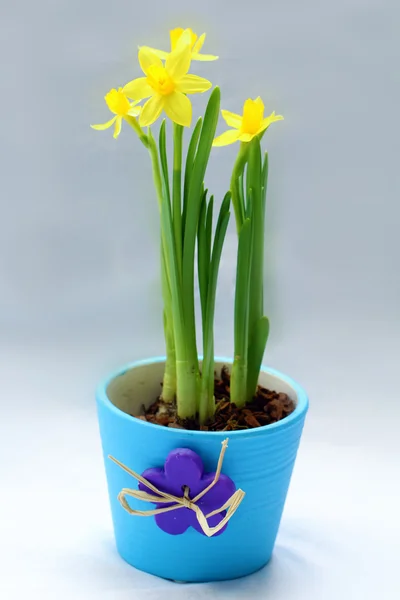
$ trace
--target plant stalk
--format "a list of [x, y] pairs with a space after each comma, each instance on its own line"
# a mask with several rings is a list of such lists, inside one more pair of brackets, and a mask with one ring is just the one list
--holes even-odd
[[231, 401], [238, 407], [242, 407], [246, 404], [247, 391], [248, 352], [249, 312], [249, 298], [250, 276], [252, 223], [251, 219], [246, 218], [240, 230], [237, 259], [236, 287], [235, 294], [234, 321], [234, 360], [232, 368], [230, 389], [231, 391]]
[[242, 141], [233, 169], [231, 179], [230, 188], [231, 192], [236, 224], [237, 233], [239, 234], [245, 218], [245, 208], [242, 187], [242, 180], [241, 180], [247, 160], [248, 150], [248, 144], [243, 142]]
[[[165, 235], [161, 226], [161, 268], [162, 290], [164, 309], [163, 317], [164, 325], [164, 332], [166, 348], [166, 361], [163, 379], [161, 398], [166, 402], [173, 402], [176, 396], [177, 392], [176, 354], [173, 321], [172, 302], [169, 271], [165, 245]], [[149, 134], [146, 138], [152, 166], [153, 178], [160, 212], [161, 214], [163, 199], [163, 188], [161, 172], [156, 143], [149, 129]]]

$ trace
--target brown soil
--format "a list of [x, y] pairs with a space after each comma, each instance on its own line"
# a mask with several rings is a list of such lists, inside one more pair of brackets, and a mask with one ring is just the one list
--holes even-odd
[[257, 392], [251, 403], [240, 409], [230, 402], [230, 375], [226, 368], [222, 368], [220, 378], [215, 378], [215, 398], [216, 406], [213, 420], [202, 426], [195, 420], [189, 420], [181, 421], [177, 416], [175, 404], [166, 403], [160, 399], [156, 400], [147, 410], [143, 409], [143, 414], [137, 417], [148, 422], [168, 427], [195, 430], [212, 431], [229, 431], [250, 429], [270, 424], [280, 420], [292, 413], [295, 407], [294, 402], [284, 393], [278, 393], [258, 386]]

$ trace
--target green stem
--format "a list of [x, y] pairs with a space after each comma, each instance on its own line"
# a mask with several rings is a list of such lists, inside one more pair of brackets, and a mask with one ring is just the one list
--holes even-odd
[[243, 223], [240, 231], [238, 248], [234, 316], [234, 359], [231, 376], [231, 401], [238, 407], [243, 407], [246, 402], [247, 394], [248, 340], [248, 320], [251, 253], [252, 221], [247, 217]]
[[264, 159], [262, 171], [262, 195], [263, 217], [263, 221], [265, 224], [265, 215], [266, 199], [267, 191], [268, 177], [269, 165], [268, 154], [269, 153], [265, 152], [264, 157]]
[[248, 143], [242, 142], [233, 168], [230, 187], [236, 223], [237, 233], [239, 234], [245, 218], [245, 209], [242, 191], [242, 183], [241, 179], [247, 161], [248, 147]]
[[176, 358], [174, 336], [173, 331], [170, 327], [170, 319], [168, 319], [166, 310], [164, 310], [164, 331], [166, 346], [166, 359], [163, 380], [161, 398], [166, 402], [172, 403], [175, 399], [176, 395], [177, 382], [176, 369]]
[[[161, 226], [161, 268], [162, 290], [164, 309], [164, 331], [166, 347], [166, 361], [163, 380], [162, 397], [166, 402], [172, 402], [175, 398], [177, 390], [176, 383], [177, 379], [176, 368], [176, 354], [174, 333], [170, 276], [168, 266], [165, 243], [165, 235]], [[155, 141], [149, 128], [149, 134], [146, 138], [152, 165], [153, 176], [160, 213], [161, 213], [163, 200], [163, 186], [160, 165]]]
[[251, 205], [253, 226], [252, 231], [251, 272], [250, 281], [249, 304], [249, 337], [253, 335], [256, 324], [263, 315], [263, 280], [264, 246], [264, 221], [261, 182], [262, 170], [262, 164], [260, 143], [258, 138], [254, 138], [250, 144], [249, 153], [249, 158], [247, 174], [247, 185], [252, 198]]
[[[177, 393], [177, 378], [176, 357], [175, 338], [171, 289], [171, 276], [168, 264], [167, 252], [165, 234], [161, 226], [161, 269], [162, 291], [164, 306], [163, 318], [164, 324], [164, 331], [166, 347], [166, 361], [163, 380], [162, 397], [165, 401], [170, 402], [174, 400]], [[148, 149], [151, 161], [153, 177], [160, 214], [162, 212], [163, 198], [163, 181], [157, 149], [155, 141], [149, 128], [147, 136], [140, 126], [136, 118], [128, 116], [124, 118], [132, 127], [142, 143]], [[160, 132], [160, 136], [165, 138], [165, 123]], [[163, 169], [167, 171], [166, 155], [164, 157]], [[169, 194], [169, 185], [167, 180], [167, 188], [164, 195]], [[164, 178], [168, 176], [166, 171]]]
[[[215, 404], [214, 401], [214, 358], [210, 363], [210, 357], [206, 360], [204, 357], [202, 364], [202, 368], [201, 385], [199, 401], [199, 424], [204, 426], [214, 413]], [[213, 353], [213, 343], [210, 347]]]
[[253, 334], [250, 340], [250, 344], [248, 350], [248, 362], [247, 385], [247, 401], [251, 401], [257, 389], [261, 366], [269, 333], [269, 321], [266, 316], [262, 316], [256, 324]]
[[182, 191], [182, 152], [183, 126], [173, 123], [173, 130], [174, 151], [173, 164], [173, 221], [179, 276], [182, 277], [182, 247], [183, 243], [182, 236], [182, 203], [181, 199]]
[[149, 128], [149, 133], [147, 138], [148, 142], [147, 146], [149, 151], [152, 167], [152, 171], [154, 183], [156, 191], [159, 208], [161, 212], [163, 197], [163, 188], [161, 172], [156, 143]]
[[147, 149], [148, 147], [148, 138], [139, 124], [136, 118], [128, 115], [128, 116], [124, 117], [124, 118], [130, 125], [138, 136], [140, 140]]
[[162, 291], [164, 306], [163, 318], [166, 349], [166, 360], [164, 372], [161, 397], [166, 402], [174, 402], [176, 395], [176, 358], [173, 325], [170, 287], [167, 274], [168, 273], [165, 254], [162, 244], [161, 245], [161, 269]]
[[[256, 391], [262, 356], [258, 356], [263, 342], [260, 333], [266, 330], [267, 336], [269, 328], [268, 319], [266, 324], [260, 325], [263, 314], [264, 260], [264, 219], [262, 165], [261, 149], [259, 140], [256, 136], [249, 144], [249, 154], [247, 172], [247, 184], [248, 194], [251, 199], [252, 229], [250, 278], [249, 301], [248, 360], [247, 389], [246, 398], [247, 402], [251, 400]], [[265, 345], [261, 352], [264, 353]]]
[[167, 154], [166, 143], [166, 120], [164, 119], [160, 127], [159, 134], [159, 154], [161, 166], [162, 184], [163, 196], [167, 202], [171, 203], [171, 198], [169, 178], [169, 174]]
[[180, 360], [177, 350], [176, 370], [177, 376], [177, 408], [178, 416], [182, 419], [194, 419], [196, 414], [197, 407], [198, 385], [197, 373], [193, 372], [192, 363], [186, 359]]
[[[250, 346], [248, 352], [248, 361], [249, 367], [248, 378], [247, 397], [249, 401], [256, 391], [262, 362], [269, 333], [269, 321], [266, 316], [262, 316], [254, 325], [253, 334], [250, 341]], [[261, 195], [262, 215], [261, 219], [263, 224], [263, 238], [264, 236], [265, 210], [267, 188], [268, 176], [268, 153], [265, 151], [262, 170], [261, 181]], [[262, 256], [264, 256], [264, 246], [261, 251]]]

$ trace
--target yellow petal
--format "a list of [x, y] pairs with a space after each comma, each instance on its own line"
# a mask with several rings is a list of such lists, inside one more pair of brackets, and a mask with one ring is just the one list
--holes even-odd
[[173, 51], [176, 47], [177, 43], [181, 36], [184, 30], [182, 30], [184, 29], [179, 27], [172, 30], [170, 30], [170, 35], [171, 51]]
[[193, 53], [192, 52], [192, 57], [191, 55], [192, 60], [201, 61], [214, 61], [218, 59], [220, 57], [216, 56], [207, 54]]
[[260, 108], [260, 110], [261, 108], [263, 112], [264, 110], [264, 104], [261, 98], [258, 96], [254, 101]]
[[107, 122], [103, 124], [90, 125], [92, 126], [90, 127], [96, 130], [103, 130], [107, 129], [113, 125], [117, 118], [117, 116], [114, 116], [112, 119]]
[[280, 115], [275, 115], [275, 111], [268, 116], [269, 117], [264, 118], [261, 124], [260, 131], [261, 132], [268, 128], [270, 124], [277, 121], [284, 120], [284, 117]]
[[203, 47], [205, 41], [206, 35], [204, 32], [197, 40], [192, 49], [192, 52], [196, 54], [200, 52], [202, 47]]
[[200, 77], [196, 75], [189, 74], [182, 77], [177, 84], [176, 87], [177, 90], [187, 94], [201, 93], [206, 91], [211, 88], [212, 84], [204, 78]]
[[242, 125], [241, 129], [243, 133], [255, 134], [259, 131], [263, 119], [264, 107], [262, 100], [259, 97], [254, 100], [250, 98], [245, 101], [243, 109]]
[[221, 110], [222, 117], [223, 117], [228, 126], [233, 128], [240, 129], [240, 128], [242, 124], [242, 117], [239, 115], [235, 113], [225, 110]]
[[130, 106], [129, 100], [123, 92], [121, 87], [119, 87], [118, 90], [114, 89], [110, 90], [105, 96], [105, 101], [107, 105], [111, 112], [117, 115], [121, 115], [125, 114], [129, 110]]
[[141, 127], [148, 126], [155, 122], [160, 115], [162, 111], [165, 97], [159, 95], [155, 95], [147, 101], [144, 105], [141, 111], [139, 119], [139, 123]]
[[127, 115], [135, 117], [139, 115], [141, 111], [142, 106], [132, 106], [128, 112], [127, 111]]
[[239, 131], [235, 129], [233, 129], [225, 132], [216, 138], [215, 138], [213, 142], [213, 146], [225, 146], [231, 144], [235, 142], [239, 139], [239, 135], [240, 135]]
[[218, 56], [216, 56], [208, 54], [200, 54], [200, 52], [204, 44], [205, 39], [206, 35], [204, 32], [198, 39], [196, 43], [194, 45], [192, 49], [192, 60], [203, 61], [213, 61], [218, 59]]
[[181, 92], [176, 91], [171, 94], [164, 97], [164, 110], [168, 117], [174, 122], [183, 126], [190, 127], [192, 116], [192, 106], [190, 100]]
[[188, 71], [190, 67], [191, 57], [191, 53], [190, 48], [187, 44], [182, 46], [178, 46], [177, 49], [170, 53], [166, 61], [165, 67], [168, 74], [171, 79], [175, 81], [179, 81]]
[[166, 59], [169, 53], [165, 51], [159, 50], [151, 47], [145, 46], [143, 46], [138, 49], [144, 49], [150, 51], [152, 54], [161, 59], [164, 60]]
[[117, 139], [119, 135], [121, 130], [122, 118], [121, 116], [117, 116], [115, 123], [114, 133], [113, 135], [114, 139]]
[[129, 98], [136, 101], [139, 101], [152, 95], [153, 94], [153, 90], [147, 81], [147, 77], [142, 77], [134, 80], [128, 83], [124, 86], [123, 91], [126, 95]]
[[147, 76], [148, 70], [150, 66], [155, 65], [162, 68], [163, 66], [161, 59], [148, 47], [141, 47], [139, 50], [138, 57], [140, 65], [143, 71]]
[[180, 35], [175, 44], [174, 48], [171, 47], [172, 50], [178, 49], [182, 49], [182, 47], [187, 45], [192, 49], [197, 39], [197, 35], [189, 28], [188, 28], [184, 30], [183, 29]]
[[238, 139], [243, 142], [250, 142], [256, 134], [248, 133], [241, 133]]

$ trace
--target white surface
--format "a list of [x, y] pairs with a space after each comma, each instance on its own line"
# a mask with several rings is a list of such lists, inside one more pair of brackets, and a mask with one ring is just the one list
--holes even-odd
[[[8, 351], [8, 362], [2, 357], [1, 381], [9, 388], [13, 385], [16, 402], [0, 425], [1, 456], [0, 537], [0, 599], [7, 600], [23, 598], [69, 600], [157, 600], [169, 596], [175, 600], [270, 598], [277, 600], [399, 600], [398, 560], [400, 556], [398, 507], [399, 501], [398, 453], [392, 439], [384, 431], [379, 439], [355, 438], [334, 419], [321, 416], [317, 406], [311, 407], [273, 559], [268, 567], [251, 577], [233, 582], [198, 585], [177, 585], [136, 571], [121, 560], [115, 550], [94, 405], [87, 375], [97, 360], [88, 353], [87, 365], [79, 361], [76, 352], [63, 353], [61, 361], [53, 363], [51, 356], [25, 359], [23, 354], [15, 355]], [[357, 431], [362, 431], [364, 415], [360, 415]], [[60, 405], [69, 403], [69, 410], [60, 410]]]

